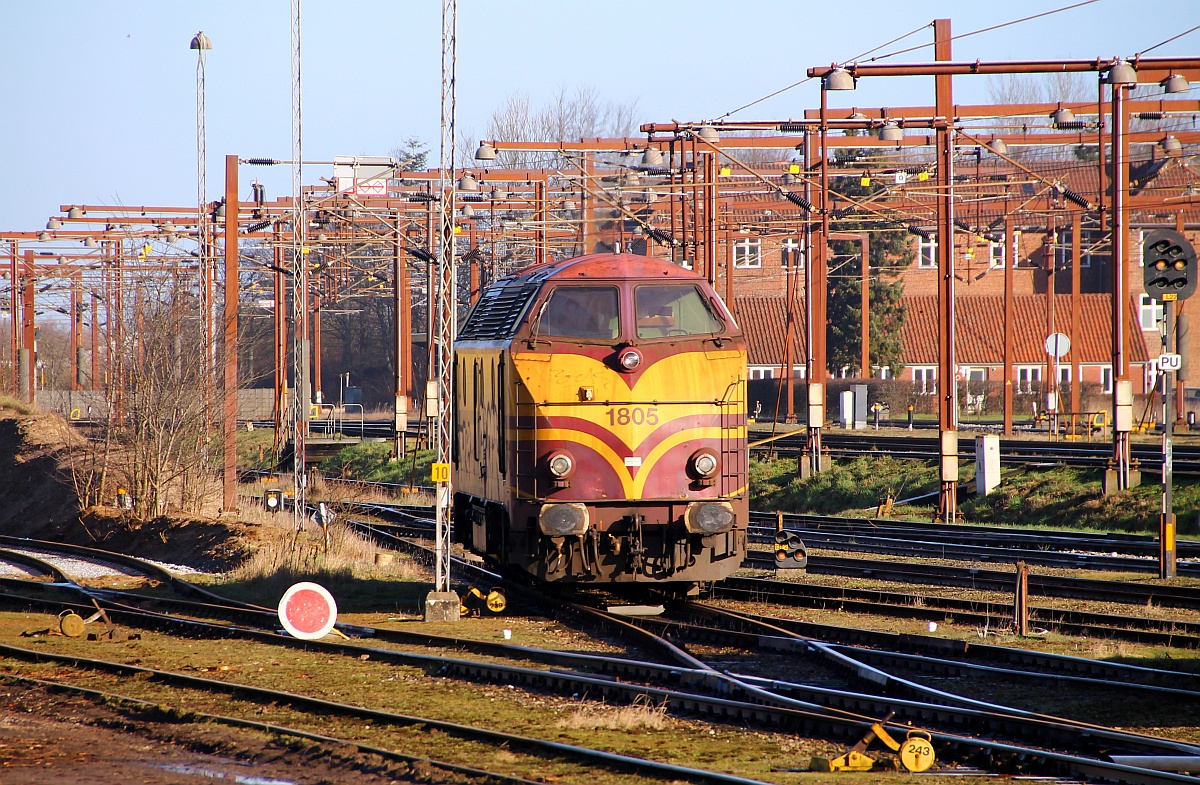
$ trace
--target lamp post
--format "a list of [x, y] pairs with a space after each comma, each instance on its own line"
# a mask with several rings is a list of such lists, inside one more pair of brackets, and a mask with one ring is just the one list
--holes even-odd
[[[214, 277], [214, 267], [210, 242], [211, 236], [207, 206], [206, 165], [206, 90], [205, 53], [213, 48], [211, 40], [201, 31], [192, 38], [188, 48], [197, 52], [196, 84], [197, 203], [196, 234], [201, 275], [200, 280], [202, 355], [201, 364], [203, 377], [206, 381], [205, 390], [209, 390], [215, 368], [216, 359]], [[211, 421], [211, 415], [205, 418], [206, 423]], [[206, 403], [206, 407], [212, 404], [210, 398]]]

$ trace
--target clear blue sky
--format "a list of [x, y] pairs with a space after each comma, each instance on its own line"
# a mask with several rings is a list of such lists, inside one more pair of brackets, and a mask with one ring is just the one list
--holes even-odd
[[[286, 0], [110, 0], [106, 2], [39, 0], [7, 3], [0, 32], [0, 156], [6, 183], [0, 194], [0, 230], [39, 230], [62, 203], [192, 205], [195, 199], [195, 54], [187, 46], [199, 29], [215, 42], [207, 60], [209, 198], [222, 192], [223, 156], [290, 157], [289, 4]], [[458, 114], [460, 131], [477, 139], [503, 98], [522, 90], [538, 105], [559, 88], [592, 87], [606, 101], [637, 103], [639, 121], [695, 121], [717, 116], [803, 78], [806, 67], [844, 60], [949, 15], [955, 35], [1067, 5], [1069, 1], [1010, 0], [1002, 3], [862, 0], [858, 2], [661, 0], [657, 2], [547, 0], [459, 0]], [[305, 159], [328, 160], [335, 155], [387, 154], [405, 137], [417, 135], [430, 145], [434, 162], [439, 134], [440, 2], [433, 0], [306, 0], [303, 11]], [[1193, 0], [1099, 0], [1091, 5], [954, 42], [955, 59], [1018, 59], [1131, 55], [1200, 23], [1200, 4]], [[932, 81], [912, 78], [865, 81], [846, 101], [865, 106], [931, 103]], [[816, 83], [808, 83], [735, 116], [741, 120], [796, 117], [819, 101]], [[243, 178], [259, 175], [272, 198], [290, 190], [290, 174], [281, 168], [245, 171]], [[987, 100], [986, 78], [959, 77], [954, 83], [958, 102]], [[1155, 50], [1153, 56], [1200, 53], [1200, 32]], [[932, 29], [925, 29], [890, 49], [931, 40]], [[933, 59], [928, 49], [891, 60], [905, 62]], [[310, 167], [306, 182], [330, 172]]]

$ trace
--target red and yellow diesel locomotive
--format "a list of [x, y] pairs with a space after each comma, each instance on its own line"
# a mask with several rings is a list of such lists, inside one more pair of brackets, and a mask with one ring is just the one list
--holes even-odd
[[743, 562], [748, 521], [746, 426], [746, 348], [741, 332], [722, 301], [703, 278], [672, 263], [636, 255], [593, 254], [533, 267], [487, 288], [464, 322], [455, 344], [456, 423], [453, 456], [456, 539], [500, 566], [519, 568], [546, 582], [655, 585], [672, 593], [686, 593], [731, 574]]

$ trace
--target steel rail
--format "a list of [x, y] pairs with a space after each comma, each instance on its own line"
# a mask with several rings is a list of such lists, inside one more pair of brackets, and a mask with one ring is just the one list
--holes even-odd
[[[1100, 443], [1056, 442], [1017, 439], [1002, 439], [1000, 443], [1000, 463], [1027, 465], [1040, 464], [1098, 467], [1106, 466], [1109, 455]], [[935, 460], [940, 446], [935, 438], [912, 436], [832, 434], [821, 443], [833, 455], [856, 456], [880, 454], [907, 460]], [[753, 447], [752, 451], [792, 455], [801, 453], [807, 448], [803, 434], [788, 434], [776, 438], [769, 444]], [[1200, 474], [1200, 446], [1177, 444], [1172, 471], [1181, 474]], [[1142, 467], [1157, 472], [1161, 466], [1161, 447], [1155, 444], [1137, 443], [1131, 446], [1131, 456]], [[972, 441], [964, 437], [959, 441], [959, 459], [974, 460], [975, 450]]]
[[0, 553], [0, 561], [8, 562], [25, 568], [34, 570], [42, 574], [50, 576], [55, 583], [71, 583], [70, 578], [57, 567], [49, 562], [27, 553], [15, 550], [3, 549]]
[[[885, 534], [891, 537], [919, 537], [924, 540], [961, 544], [975, 538], [984, 539], [999, 546], [1008, 545], [1043, 549], [1057, 545], [1060, 549], [1081, 550], [1089, 548], [1098, 553], [1125, 555], [1157, 555], [1157, 540], [1151, 536], [1118, 532], [1099, 533], [1074, 530], [1056, 530], [994, 525], [952, 524], [883, 518], [817, 515], [785, 512], [781, 515], [786, 528], [797, 528], [812, 532], [850, 532], [871, 535]], [[751, 512], [751, 524], [775, 528], [780, 513]], [[1200, 558], [1200, 540], [1180, 539], [1177, 546], [1186, 557]]]
[[563, 757], [613, 770], [638, 773], [664, 779], [685, 779], [690, 782], [764, 785], [761, 781], [613, 753], [600, 750], [428, 718], [418, 717], [332, 701], [316, 697], [140, 666], [63, 654], [54, 654], [0, 644], [0, 656], [34, 663], [48, 662], [123, 676], [150, 678], [172, 686], [251, 699], [262, 703], [281, 703], [298, 709], [356, 718], [400, 726], [423, 726], [442, 731], [451, 735], [523, 750], [540, 757]]
[[[1034, 548], [1013, 548], [963, 544], [930, 540], [899, 539], [881, 534], [870, 536], [863, 533], [830, 533], [801, 529], [800, 532], [808, 548], [822, 548], [827, 550], [904, 556], [908, 557], [1007, 563], [1020, 560], [1029, 564], [1064, 568], [1136, 573], [1157, 572], [1157, 561], [1149, 557], [1133, 557], [1109, 556], [1098, 553], [1072, 553], [1047, 551]], [[1200, 562], [1180, 562], [1177, 567], [1180, 575], [1200, 576]], [[750, 538], [752, 542], [765, 543], [773, 541], [773, 536], [752, 533]]]
[[[532, 780], [483, 770], [426, 757], [409, 755], [397, 751], [281, 725], [197, 711], [188, 709], [188, 718], [224, 725], [341, 746], [356, 748], [359, 752], [376, 755], [388, 760], [414, 764], [421, 764], [485, 781], [518, 785], [543, 785]], [[118, 704], [149, 713], [160, 713], [164, 707], [159, 703], [114, 693], [53, 681], [6, 673], [0, 675], [0, 680], [12, 684], [32, 685], [46, 690], [73, 694], [104, 704]]]
[[[909, 720], [936, 721], [955, 726], [970, 724], [976, 733], [1004, 733], [1011, 738], [1032, 738], [1044, 742], [1048, 737], [1077, 751], [1085, 748], [1093, 754], [1105, 754], [1112, 744], [1130, 745], [1145, 750], [1173, 750], [1175, 754], [1200, 755], [1200, 746], [994, 704], [949, 693], [905, 679], [869, 666], [862, 668], [859, 661], [872, 658], [884, 663], [911, 665], [911, 655], [831, 644], [802, 636], [757, 617], [703, 605], [697, 607], [709, 620], [724, 618], [739, 626], [750, 625], [751, 632], [687, 625], [674, 627], [681, 633], [732, 638], [731, 644], [754, 650], [788, 654], [816, 655], [879, 692], [900, 694], [868, 695], [786, 682], [788, 693], [801, 694], [814, 703], [869, 714], [903, 713]], [[1020, 678], [1063, 679], [1094, 687], [1097, 681], [1070, 677], [1054, 677], [1022, 671], [992, 667], [991, 674]], [[1151, 690], [1159, 699], [1164, 695], [1200, 701], [1200, 692]], [[947, 663], [939, 668], [929, 668], [940, 675], [961, 675], [962, 663]], [[672, 624], [658, 620], [646, 620], [652, 626]], [[903, 700], [905, 695], [918, 700]]]
[[[807, 574], [860, 577], [882, 581], [956, 587], [1012, 594], [1016, 578], [1013, 571], [989, 570], [981, 568], [909, 563], [876, 559], [862, 559], [810, 553], [806, 570]], [[1162, 584], [1136, 583], [1048, 575], [1033, 573], [1028, 576], [1028, 588], [1030, 595], [1200, 610], [1200, 588]], [[750, 551], [745, 567], [774, 568], [774, 557], [764, 551]]]
[[143, 559], [111, 551], [69, 544], [5, 535], [0, 535], [0, 545], [7, 545], [11, 548], [25, 548], [66, 555], [124, 566], [142, 573], [148, 577], [166, 584], [179, 593], [206, 601], [215, 601], [227, 604], [238, 604], [248, 607], [257, 607], [251, 604], [229, 599], [179, 578], [163, 567]]
[[[987, 627], [1008, 625], [1013, 618], [1013, 604], [871, 590], [833, 587], [750, 578], [731, 577], [713, 589], [713, 596], [734, 599], [763, 601], [785, 604], [939, 621], [952, 617], [956, 623]], [[1200, 623], [1166, 619], [1151, 619], [1050, 608], [1030, 607], [1029, 620], [1066, 634], [1129, 640], [1145, 644], [1172, 646], [1180, 648], [1200, 648]]]
[[[740, 681], [734, 677], [709, 670], [691, 673], [692, 679], [719, 689], [723, 683], [747, 693], [751, 699], [766, 700], [766, 704], [692, 694], [659, 688], [630, 685], [572, 674], [506, 667], [435, 657], [424, 657], [343, 644], [319, 642], [318, 650], [344, 651], [354, 657], [368, 651], [372, 657], [412, 662], [415, 658], [431, 661], [429, 668], [441, 664], [438, 675], [454, 672], [473, 680], [500, 683], [538, 684], [558, 692], [571, 691], [627, 700], [641, 696], [666, 703], [675, 709], [727, 722], [734, 721], [758, 728], [764, 724], [809, 732], [816, 731], [849, 737], [864, 732], [871, 721], [871, 716], [860, 716], [841, 708], [808, 704]], [[1031, 760], [1071, 765], [1076, 770], [1097, 766], [1107, 768], [1110, 764], [1057, 753], [955, 735], [940, 734], [940, 738], [955, 750], [968, 750], [967, 756], [984, 754], [1015, 760]], [[1110, 732], [1109, 741], [1121, 740], [1131, 751], [1151, 751], [1187, 752], [1190, 747], [1148, 737]], [[1127, 781], [1149, 783], [1180, 780], [1159, 780], [1157, 772]], [[234, 691], [243, 691], [243, 685], [219, 681]], [[925, 713], [939, 711], [940, 707], [926, 704]], [[903, 734], [905, 726], [895, 725], [892, 730]], [[1098, 738], [1094, 733], [1083, 733], [1080, 738]], [[495, 678], [498, 670], [506, 673], [506, 678]], [[1017, 720], [1001, 718], [1004, 723], [1011, 725]]]
[[[695, 710], [702, 710], [717, 716], [728, 717], [731, 711], [738, 716], [745, 716], [745, 712], [749, 710], [751, 719], [761, 719], [764, 707], [753, 704], [743, 704], [739, 707], [738, 702], [726, 701], [718, 701], [724, 705], [717, 707], [713, 705], [713, 699], [707, 699], [696, 696], [682, 696], [678, 694], [671, 695], [667, 693], [660, 696], [666, 701], [682, 701], [681, 705], [685, 710], [690, 706]], [[752, 685], [741, 683], [729, 676], [722, 680], [732, 687], [741, 687], [752, 695], [761, 699], [764, 695], [758, 693], [764, 692]], [[348, 648], [358, 652], [364, 651], [363, 647], [353, 646], [349, 647], [345, 644], [322, 644], [319, 648], [325, 648], [331, 646], [336, 649]], [[611, 689], [613, 683], [602, 680], [598, 683], [592, 681], [591, 690], [600, 690]], [[709, 669], [698, 674], [698, 678], [711, 683], [712, 676], [719, 675]], [[385, 650], [369, 650], [377, 653], [380, 658], [390, 658], [401, 656], [396, 653]], [[436, 661], [444, 668], [449, 666], [448, 660], [439, 657]], [[991, 744], [988, 748], [994, 751], [1001, 748]], [[794, 707], [786, 711], [790, 713], [800, 710]], [[1020, 752], [1021, 756], [1027, 755], [1031, 752], [1027, 750]], [[485, 671], [493, 670], [492, 666], [483, 666]], [[783, 700], [790, 703], [786, 698], [776, 696], [776, 700]], [[770, 713], [778, 719], [777, 710]], [[977, 745], [977, 740], [964, 740]], [[554, 674], [553, 678], [561, 678], [562, 674]], [[223, 627], [222, 632], [228, 635], [228, 630]], [[1044, 758], [1044, 754], [1036, 750], [1038, 755]], [[533, 671], [534, 676], [544, 672]], [[869, 722], [869, 718], [863, 718], [862, 722]], [[633, 688], [642, 690], [641, 695], [647, 688]], [[770, 693], [766, 693], [764, 697], [771, 698]], [[528, 673], [527, 669], [518, 669], [523, 672]], [[409, 658], [415, 655], [402, 655]], [[837, 718], [846, 722], [846, 718]], [[1081, 765], [1093, 765], [1089, 762]], [[560, 683], [560, 687], [567, 686]], [[510, 670], [510, 679], [513, 674]], [[824, 719], [829, 722], [829, 717]], [[1006, 749], [1007, 745], [1001, 745]]]
[[1200, 674], [1181, 671], [1153, 668], [984, 644], [931, 636], [884, 632], [745, 613], [739, 613], [748, 619], [764, 622], [808, 638], [834, 643], [868, 648], [928, 654], [941, 657], [952, 657], [975, 662], [992, 662], [1014, 667], [1036, 667], [1051, 673], [1081, 674], [1108, 680], [1117, 679], [1131, 682], [1136, 679], [1156, 679], [1188, 684], [1195, 691], [1200, 691]]

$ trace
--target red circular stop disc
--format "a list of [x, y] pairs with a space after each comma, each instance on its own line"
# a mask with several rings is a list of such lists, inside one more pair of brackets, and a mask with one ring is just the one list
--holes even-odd
[[331, 631], [336, 621], [337, 607], [334, 598], [324, 587], [312, 582], [302, 582], [289, 587], [278, 604], [278, 616], [285, 630], [294, 637], [306, 640], [315, 640], [323, 637]]

